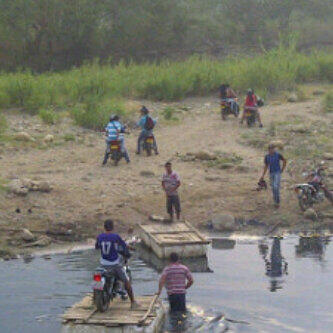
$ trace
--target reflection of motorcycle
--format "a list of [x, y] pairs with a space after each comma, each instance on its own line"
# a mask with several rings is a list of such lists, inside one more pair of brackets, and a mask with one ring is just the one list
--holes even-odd
[[299, 239], [299, 243], [295, 248], [297, 257], [304, 257], [304, 258], [308, 257], [317, 258], [320, 260], [323, 258], [325, 251], [326, 247], [329, 243], [330, 241], [330, 237], [328, 236], [324, 236], [316, 234], [315, 235], [307, 236], [301, 236]]
[[234, 111], [233, 109], [232, 111], [231, 107], [231, 103], [226, 100], [222, 99], [221, 102], [221, 115], [223, 120], [226, 120], [228, 115], [234, 114], [233, 115], [236, 117], [240, 116], [239, 115], [239, 107], [237, 103], [237, 98], [234, 99], [237, 105]]
[[309, 208], [313, 206], [314, 204], [319, 203], [323, 201], [325, 196], [330, 202], [333, 202], [331, 190], [327, 189], [323, 182], [323, 173], [322, 175], [323, 168], [320, 167], [314, 171], [310, 175], [311, 177], [311, 181], [307, 183], [297, 184], [295, 187], [295, 191], [297, 195], [300, 208], [304, 211]]
[[[93, 277], [95, 283], [93, 287], [93, 301], [98, 311], [103, 312], [107, 311], [110, 302], [118, 295], [124, 300], [128, 299], [127, 298], [126, 291], [124, 290], [123, 283], [115, 278], [113, 271], [113, 266], [108, 267], [104, 266], [97, 269], [96, 270]], [[123, 264], [125, 270], [127, 275], [131, 278], [131, 272], [126, 259]]]

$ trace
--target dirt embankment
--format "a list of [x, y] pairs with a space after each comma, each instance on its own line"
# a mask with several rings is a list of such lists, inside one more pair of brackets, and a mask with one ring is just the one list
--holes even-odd
[[[104, 149], [104, 140], [101, 134], [73, 126], [69, 119], [64, 119], [60, 125], [44, 126], [36, 117], [24, 117], [18, 114], [8, 114], [9, 128], [7, 132], [7, 139], [0, 142], [1, 183], [0, 198], [0, 245], [3, 253], [12, 251], [25, 252], [27, 243], [39, 241], [44, 238], [44, 243], [79, 240], [94, 237], [101, 228], [104, 218], [111, 217], [117, 221], [117, 229], [123, 232], [136, 223], [144, 222], [149, 214], [165, 214], [165, 199], [159, 183], [165, 161], [172, 160], [174, 168], [180, 175], [182, 182], [180, 193], [184, 218], [199, 227], [206, 228], [211, 220], [221, 215], [230, 215], [236, 218], [234, 225], [227, 223], [230, 230], [252, 230], [263, 223], [268, 227], [278, 222], [287, 227], [307, 223], [298, 206], [292, 185], [301, 180], [300, 172], [313, 164], [313, 158], [319, 161], [326, 152], [326, 159], [332, 151], [332, 114], [323, 114], [319, 99], [314, 99], [299, 103], [271, 104], [261, 109], [264, 129], [240, 127], [239, 121], [232, 117], [222, 123], [217, 102], [214, 98], [193, 98], [172, 105], [174, 119], [160, 121], [155, 131], [159, 147], [160, 155], [149, 157], [135, 155], [137, 132], [133, 130], [126, 140], [131, 159], [129, 166], [123, 160], [118, 167], [101, 165]], [[272, 140], [279, 140], [284, 143], [289, 165], [282, 182], [282, 204], [280, 210], [274, 210], [270, 190], [257, 192], [255, 188], [262, 170], [266, 144]], [[12, 193], [7, 187], [15, 178], [21, 181], [48, 182], [52, 188], [48, 191], [41, 191], [27, 187], [26, 193]], [[332, 222], [332, 209], [326, 202], [316, 207], [321, 223], [328, 225]], [[22, 240], [22, 227], [33, 231], [34, 240]], [[14, 139], [18, 132], [27, 132], [33, 139], [21, 141]], [[154, 111], [152, 116], [157, 116], [166, 104], [149, 104]], [[250, 219], [253, 226], [246, 225]]]

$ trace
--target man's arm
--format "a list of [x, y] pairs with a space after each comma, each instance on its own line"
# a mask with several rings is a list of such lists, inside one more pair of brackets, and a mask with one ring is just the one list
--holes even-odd
[[193, 285], [194, 281], [193, 277], [190, 271], [189, 270], [188, 268], [186, 276], [187, 280], [187, 283], [185, 288], [188, 289]]
[[265, 179], [264, 178], [268, 169], [269, 163], [268, 165], [267, 160], [265, 156], [264, 163], [264, 169], [262, 174], [261, 179]]
[[285, 169], [287, 164], [287, 160], [281, 155], [280, 156], [281, 161], [282, 159], [283, 164], [281, 172], [283, 173]]
[[99, 237], [97, 237], [95, 245], [95, 248], [96, 250], [101, 248], [99, 240]]

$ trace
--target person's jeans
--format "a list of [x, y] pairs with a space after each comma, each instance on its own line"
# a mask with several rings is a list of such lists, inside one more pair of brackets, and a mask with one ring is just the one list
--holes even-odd
[[168, 296], [170, 308], [170, 312], [186, 311], [186, 297], [185, 293], [181, 294], [173, 294]]
[[142, 145], [142, 141], [144, 141], [147, 136], [153, 135], [154, 140], [153, 143], [153, 148], [156, 153], [157, 153], [157, 145], [156, 141], [155, 136], [154, 136], [152, 131], [142, 130], [138, 138], [137, 149], [137, 151], [140, 155]]
[[230, 98], [229, 99], [228, 97], [227, 102], [230, 103], [230, 107], [232, 111], [232, 112], [236, 113], [238, 108], [239, 108], [238, 104], [237, 103], [234, 99]]
[[280, 188], [281, 176], [281, 172], [275, 172], [270, 174], [270, 183], [272, 190], [274, 202], [277, 204], [280, 204]]

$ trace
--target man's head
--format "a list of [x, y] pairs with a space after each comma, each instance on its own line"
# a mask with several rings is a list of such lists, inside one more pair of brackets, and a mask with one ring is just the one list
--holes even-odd
[[275, 151], [275, 145], [273, 144], [269, 144], [268, 146], [268, 150], [269, 154], [273, 154]]
[[165, 168], [168, 174], [169, 172], [169, 175], [172, 171], [172, 163], [169, 161], [165, 163]]
[[142, 115], [146, 115], [150, 112], [149, 111], [145, 106], [142, 106], [140, 110], [140, 111]]
[[171, 263], [175, 263], [179, 261], [179, 257], [177, 253], [174, 252], [170, 254], [170, 261]]
[[104, 226], [105, 231], [109, 232], [113, 231], [114, 225], [114, 224], [113, 220], [109, 219], [107, 219], [106, 221], [105, 219]]

